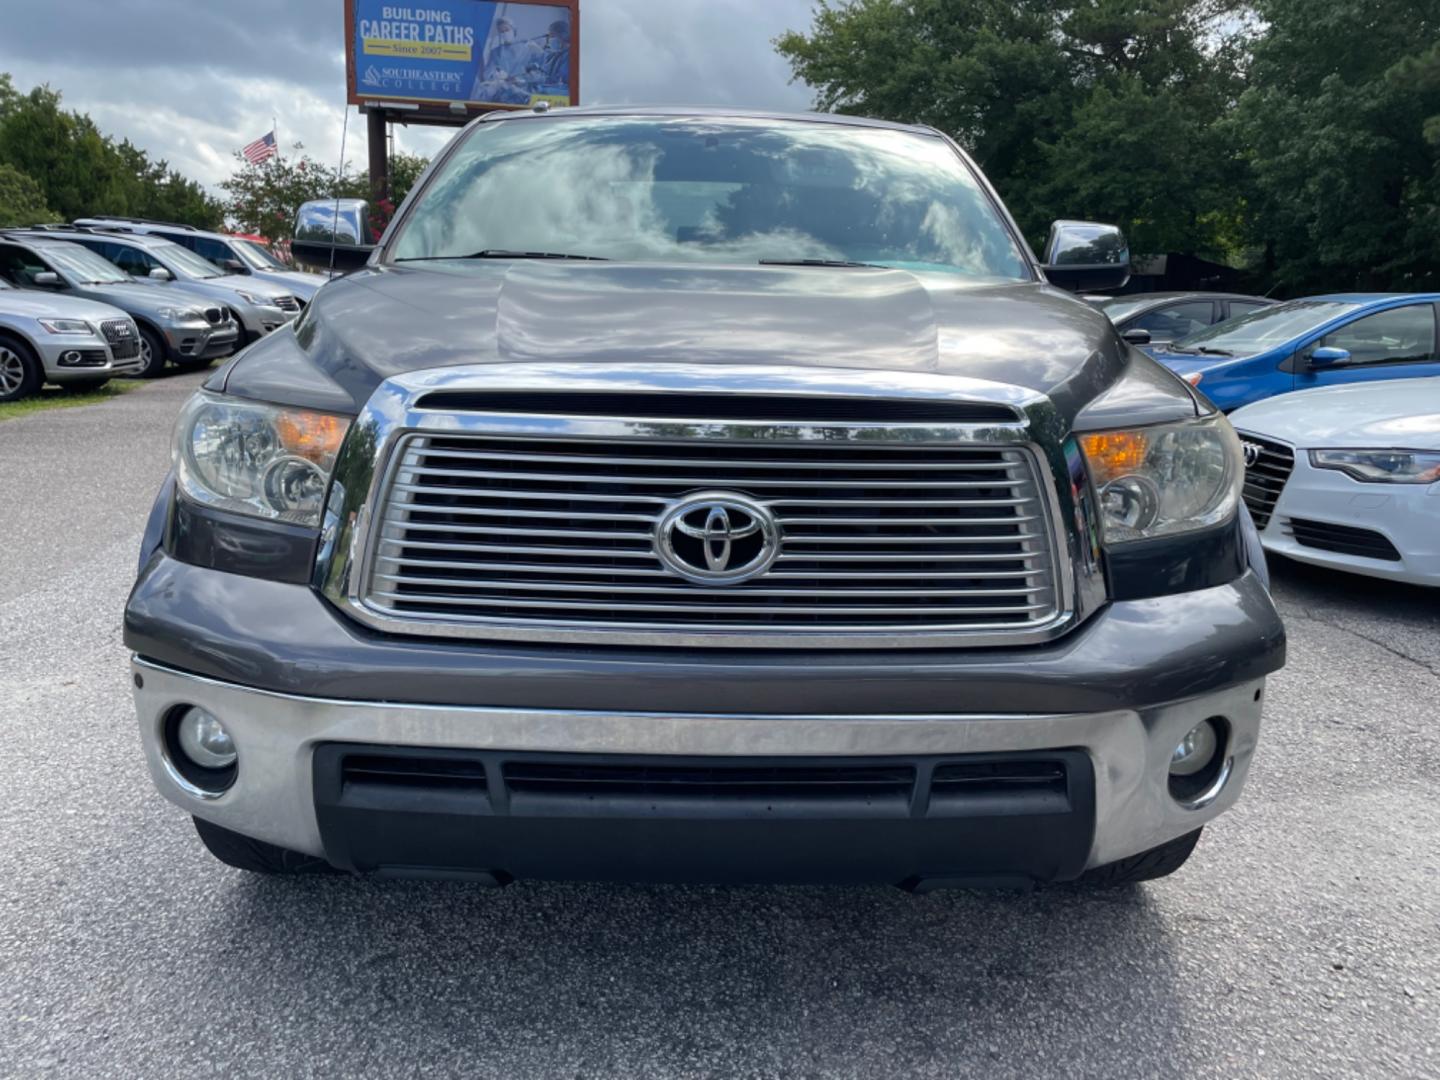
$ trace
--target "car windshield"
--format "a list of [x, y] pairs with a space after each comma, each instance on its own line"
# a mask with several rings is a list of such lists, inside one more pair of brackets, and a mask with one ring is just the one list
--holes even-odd
[[894, 130], [807, 122], [616, 117], [583, 120], [520, 119], [478, 124], [445, 161], [404, 223], [390, 254], [396, 262], [513, 253], [560, 255], [632, 261], [758, 263], [820, 261], [943, 271], [992, 279], [1029, 280], [1032, 273], [1000, 214], [964, 161], [939, 137]]
[[44, 259], [73, 284], [113, 284], [129, 282], [131, 278], [111, 262], [87, 248], [72, 244], [47, 246], [40, 252]]
[[1117, 298], [1097, 303], [1096, 306], [1102, 311], [1114, 322], [1118, 323], [1146, 306], [1156, 302], [1154, 297], [1144, 296], [1137, 298]]
[[176, 276], [194, 280], [203, 280], [223, 276], [225, 272], [213, 263], [186, 248], [170, 242], [165, 242], [150, 249], [152, 255], [166, 262], [167, 266], [178, 271]]
[[1252, 355], [1269, 350], [1308, 333], [1335, 318], [1355, 310], [1360, 305], [1339, 301], [1317, 300], [1297, 300], [1261, 309], [1253, 313], [1226, 321], [1178, 340], [1166, 348], [1173, 351], [1210, 351], [1227, 353], [1237, 356]]
[[289, 267], [279, 260], [262, 245], [253, 241], [239, 239], [231, 240], [231, 246], [252, 269], [266, 271], [289, 271]]

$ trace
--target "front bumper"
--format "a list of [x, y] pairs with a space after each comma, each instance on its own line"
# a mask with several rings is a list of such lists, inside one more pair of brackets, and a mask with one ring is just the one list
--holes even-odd
[[[126, 612], [126, 641], [135, 652], [136, 700], [147, 758], [159, 790], [187, 811], [244, 834], [344, 864], [373, 867], [327, 841], [317, 806], [329, 805], [316, 785], [317, 756], [336, 746], [605, 756], [637, 762], [694, 758], [746, 761], [906, 758], [921, 764], [939, 758], [1079, 751], [1093, 768], [1092, 820], [1067, 853], [1040, 866], [1028, 861], [941, 866], [922, 844], [904, 877], [994, 878], [1063, 876], [1132, 855], [1194, 830], [1233, 803], [1243, 785], [1258, 735], [1264, 677], [1284, 663], [1284, 632], [1261, 581], [1251, 572], [1227, 585], [1157, 598], [1112, 603], [1057, 643], [1008, 649], [933, 650], [906, 654], [754, 652], [485, 644], [383, 637], [346, 621], [307, 586], [266, 581], [184, 564], [157, 552], [146, 564]], [[216, 798], [189, 785], [170, 762], [163, 732], [166, 717], [183, 704], [201, 705], [222, 719], [234, 737], [241, 757], [236, 783]], [[1202, 808], [1185, 809], [1166, 786], [1170, 752], [1192, 726], [1214, 716], [1228, 721], [1228, 779]], [[644, 830], [631, 835], [642, 850], [726, 853], [707, 814], [668, 848]], [[828, 844], [843, 863], [895, 877], [897, 866], [855, 846]], [[1034, 846], [1024, 829], [1035, 819], [1006, 813], [1009, 843], [980, 845], [988, 853]], [[830, 839], [851, 829], [843, 814], [828, 821]], [[872, 847], [896, 847], [894, 829], [887, 829]], [[806, 879], [836, 879], [798, 861]], [[901, 835], [918, 836], [922, 822], [901, 822]], [[374, 824], [382, 832], [400, 826], [389, 816]]]
[[239, 313], [245, 333], [253, 337], [262, 337], [283, 327], [298, 317], [299, 311], [286, 311], [278, 307], [253, 305], [235, 304], [235, 310]]
[[206, 323], [169, 327], [165, 329], [166, 342], [172, 359], [213, 359], [230, 355], [235, 349], [239, 340], [239, 330], [237, 325], [233, 321], [217, 325]]
[[[1295, 449], [1295, 464], [1260, 540], [1267, 551], [1307, 563], [1369, 576], [1431, 586], [1440, 585], [1440, 482], [1424, 485], [1362, 483], [1337, 470], [1313, 468], [1306, 449]], [[1399, 559], [1368, 557], [1361, 546], [1349, 551], [1328, 550], [1302, 542], [1304, 529], [1298, 535], [1293, 523], [1297, 520], [1376, 532], [1391, 543]]]
[[99, 335], [72, 335], [66, 334], [36, 341], [35, 345], [44, 369], [46, 381], [60, 385], [72, 381], [85, 381], [122, 376], [138, 369], [140, 359], [115, 360], [106, 340]]

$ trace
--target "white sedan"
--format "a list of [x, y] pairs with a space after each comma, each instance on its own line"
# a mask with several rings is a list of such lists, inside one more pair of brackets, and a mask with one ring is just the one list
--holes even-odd
[[1266, 550], [1309, 563], [1418, 584], [1440, 586], [1440, 377], [1363, 382], [1275, 396], [1237, 410], [1230, 417], [1242, 440], [1246, 461], [1245, 497]]

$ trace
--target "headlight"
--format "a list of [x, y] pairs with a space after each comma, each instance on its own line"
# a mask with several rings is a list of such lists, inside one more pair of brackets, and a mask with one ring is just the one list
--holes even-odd
[[1395, 450], [1310, 450], [1310, 463], [1316, 468], [1339, 470], [1361, 482], [1425, 484], [1440, 480], [1440, 452]]
[[82, 320], [60, 319], [38, 319], [39, 324], [50, 333], [60, 335], [93, 335], [94, 331], [88, 322]]
[[244, 301], [252, 305], [259, 306], [275, 306], [273, 301], [268, 298], [262, 297], [243, 291], [237, 290], [237, 295]]
[[196, 310], [183, 309], [171, 307], [162, 307], [155, 310], [159, 318], [170, 321], [204, 320], [203, 312]]
[[182, 412], [177, 428], [174, 451], [177, 478], [182, 491], [195, 501], [238, 513], [318, 527], [325, 494], [338, 452], [351, 421], [349, 417], [251, 402], [201, 391], [190, 399]]
[[1243, 455], [1238, 437], [1225, 417], [1218, 415], [1204, 420], [1082, 435], [1080, 439], [1100, 500], [1105, 541], [1114, 544], [1188, 532], [1221, 523], [1236, 511], [1243, 482]]

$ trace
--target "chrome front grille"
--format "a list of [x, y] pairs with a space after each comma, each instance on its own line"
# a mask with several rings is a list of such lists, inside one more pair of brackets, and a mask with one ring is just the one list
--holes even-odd
[[274, 302], [276, 306], [285, 311], [294, 312], [298, 312], [301, 308], [301, 303], [297, 297], [289, 295], [283, 295], [275, 298]]
[[225, 319], [227, 314], [225, 310], [219, 307], [207, 307], [204, 312], [207, 322], [213, 325], [220, 325]]
[[1239, 432], [1246, 455], [1246, 466], [1243, 496], [1258, 529], [1263, 530], [1270, 521], [1276, 505], [1294, 467], [1294, 453], [1290, 446], [1243, 432]]
[[100, 325], [102, 333], [110, 346], [113, 357], [117, 360], [131, 359], [139, 355], [139, 339], [134, 326], [128, 319], [112, 319], [103, 321]]
[[[408, 434], [401, 439], [375, 509], [359, 600], [390, 628], [414, 634], [528, 630], [563, 641], [568, 630], [656, 635], [655, 639], [734, 645], [725, 635], [754, 635], [782, 645], [787, 635], [954, 635], [1000, 643], [1024, 639], [1053, 626], [1064, 615], [1049, 505], [1030, 449], [1019, 446], [869, 440], [777, 439], [761, 434], [749, 441], [680, 438], [687, 425], [659, 420], [643, 425], [650, 438], [567, 438], [530, 434]], [[657, 552], [656, 529], [670, 507], [698, 491], [733, 495], [760, 505], [778, 525], [778, 553], [766, 572], [737, 584], [700, 584], [671, 572]]]

